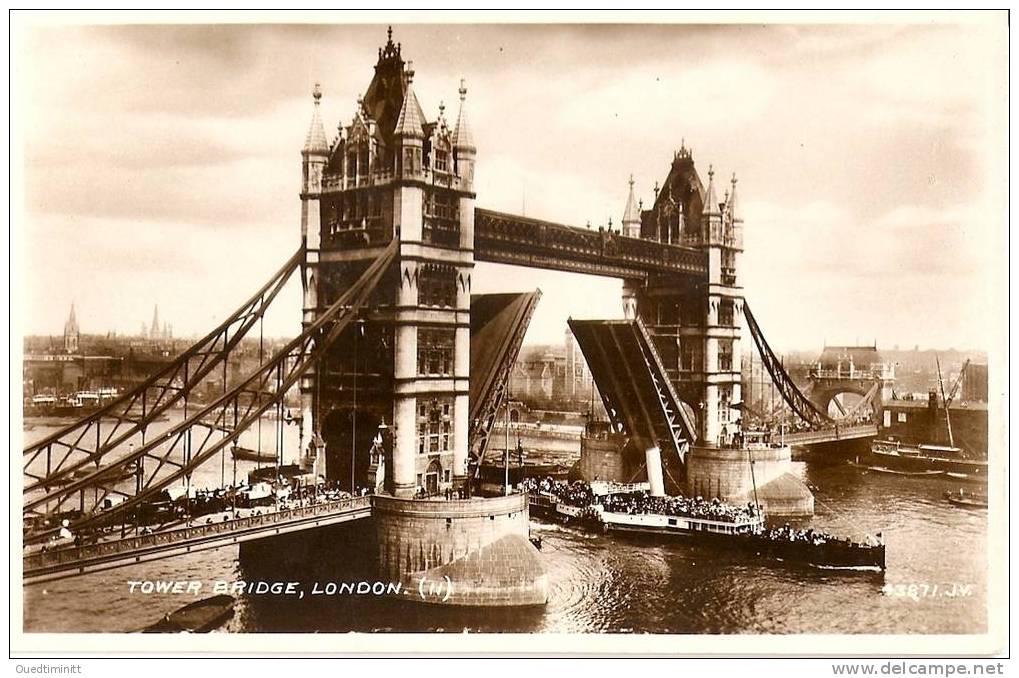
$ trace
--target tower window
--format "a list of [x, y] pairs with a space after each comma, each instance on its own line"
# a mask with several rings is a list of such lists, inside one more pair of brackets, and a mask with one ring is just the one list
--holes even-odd
[[419, 454], [434, 454], [450, 451], [452, 433], [451, 398], [447, 397], [441, 397], [419, 402], [417, 422], [417, 448]]
[[732, 391], [730, 386], [720, 386], [718, 394], [718, 420], [721, 422], [728, 422], [730, 419], [730, 406], [732, 398]]
[[733, 368], [733, 344], [731, 340], [719, 340], [718, 369], [721, 371], [731, 371]]
[[454, 307], [456, 303], [456, 269], [452, 266], [440, 264], [424, 264], [419, 271], [418, 290], [418, 305], [425, 306]]
[[419, 329], [418, 334], [418, 371], [419, 375], [436, 376], [451, 376], [453, 371], [453, 362], [455, 338], [455, 330], [450, 328], [438, 328], [434, 329]]
[[720, 300], [718, 310], [718, 325], [725, 327], [730, 327], [734, 326], [734, 304], [732, 299], [725, 298]]

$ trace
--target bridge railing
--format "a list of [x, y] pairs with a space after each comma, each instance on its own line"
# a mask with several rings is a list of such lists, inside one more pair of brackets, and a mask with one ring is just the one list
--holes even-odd
[[893, 373], [890, 369], [884, 368], [876, 368], [872, 369], [811, 369], [808, 375], [813, 378], [841, 379], [875, 380], [893, 378]]
[[339, 511], [371, 508], [371, 497], [356, 497], [273, 511], [226, 520], [155, 532], [90, 544], [37, 552], [24, 557], [25, 571], [91, 560], [189, 541], [198, 540], [219, 534], [231, 533], [318, 516], [332, 514]]
[[878, 428], [876, 424], [870, 423], [868, 424], [839, 425], [799, 432], [788, 433], [784, 434], [783, 439], [786, 444], [795, 444], [805, 441], [809, 442], [814, 441], [837, 440], [873, 436], [877, 436]]

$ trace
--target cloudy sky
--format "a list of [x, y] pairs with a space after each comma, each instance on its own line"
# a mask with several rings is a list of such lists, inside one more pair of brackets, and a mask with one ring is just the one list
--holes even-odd
[[[416, 68], [415, 89], [430, 119], [444, 100], [455, 118], [459, 78], [468, 80], [468, 105], [479, 151], [477, 174], [478, 205], [576, 225], [619, 223], [630, 173], [647, 204], [683, 139], [704, 175], [710, 162], [725, 177], [736, 171], [744, 211], [746, 248], [742, 276], [748, 299], [771, 342], [782, 350], [877, 339], [879, 345], [984, 348], [1003, 311], [989, 299], [1007, 221], [1002, 197], [1005, 132], [1005, 19], [992, 22], [882, 26], [394, 25], [394, 36]], [[19, 115], [14, 151], [23, 153], [23, 214], [15, 222], [25, 332], [59, 334], [73, 300], [83, 332], [137, 332], [156, 304], [179, 336], [206, 331], [263, 281], [298, 247], [300, 154], [311, 111], [311, 85], [321, 80], [327, 134], [349, 121], [385, 39], [385, 25], [219, 25], [215, 26], [35, 26], [22, 32], [13, 63]], [[618, 317], [619, 281], [478, 264], [474, 292], [540, 287], [545, 293], [528, 341], [561, 341], [566, 317]], [[292, 334], [298, 322], [299, 293], [294, 288], [265, 328], [268, 334]]]

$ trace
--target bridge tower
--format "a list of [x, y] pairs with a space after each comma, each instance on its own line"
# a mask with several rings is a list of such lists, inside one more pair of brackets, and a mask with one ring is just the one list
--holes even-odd
[[[652, 276], [646, 281], [624, 281], [623, 294], [624, 311], [629, 318], [634, 310], [651, 330], [669, 376], [680, 395], [696, 414], [701, 444], [715, 445], [735, 432], [736, 410], [731, 406], [740, 401], [740, 317], [743, 301], [742, 287], [736, 281], [742, 247], [742, 219], [738, 212], [734, 178], [723, 202], [717, 199], [713, 169], [709, 168], [707, 188], [703, 185], [695, 168], [692, 152], [684, 145], [675, 155], [668, 175], [661, 189], [656, 186], [654, 204], [650, 210], [641, 210], [639, 236], [644, 239], [694, 247], [707, 253], [708, 273], [706, 279], [695, 284], [661, 275]], [[632, 186], [624, 222], [630, 221]]]
[[387, 275], [365, 316], [337, 341], [318, 374], [309, 374], [302, 380], [302, 406], [308, 457], [317, 456], [326, 476], [352, 488], [383, 486], [396, 497], [413, 496], [419, 487], [435, 492], [463, 481], [467, 473], [469, 413], [470, 283], [473, 266], [474, 170], [476, 151], [466, 113], [466, 85], [459, 83], [460, 109], [455, 129], [447, 123], [443, 104], [434, 122], [428, 122], [413, 87], [414, 71], [390, 36], [388, 43], [380, 49], [374, 77], [350, 120], [330, 146], [326, 141], [318, 111], [320, 93], [317, 88], [311, 127], [303, 150], [302, 235], [306, 242], [304, 323], [313, 322], [318, 310], [332, 303], [393, 238], [399, 240], [398, 264]]
[[474, 266], [475, 170], [477, 150], [468, 120], [466, 83], [459, 81], [459, 109], [455, 126], [449, 125], [442, 102], [434, 119], [429, 121], [414, 90], [415, 71], [389, 30], [389, 41], [379, 50], [372, 81], [357, 102], [350, 124], [341, 126], [334, 142], [326, 143], [316, 107], [303, 156], [302, 231], [306, 244], [304, 322], [309, 322], [341, 296], [394, 241], [398, 243], [395, 258], [357, 320], [340, 335], [313, 373], [302, 380], [302, 407], [306, 455], [327, 478], [355, 491], [371, 488], [380, 573], [417, 591], [421, 579], [454, 580], [458, 604], [508, 605], [545, 603], [548, 579], [528, 538], [527, 500], [524, 493], [492, 498], [437, 499], [450, 490], [456, 497], [467, 481], [470, 421], [471, 280]]

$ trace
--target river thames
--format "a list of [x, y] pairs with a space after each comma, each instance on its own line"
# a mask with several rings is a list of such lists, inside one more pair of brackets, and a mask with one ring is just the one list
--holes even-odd
[[[947, 480], [887, 476], [859, 470], [834, 459], [795, 462], [796, 469], [816, 493], [816, 513], [808, 525], [840, 535], [884, 534], [887, 542], [887, 572], [881, 573], [813, 569], [720, 554], [707, 548], [680, 544], [650, 545], [611, 535], [597, 535], [532, 520], [532, 532], [542, 538], [541, 556], [549, 571], [550, 599], [544, 608], [525, 610], [470, 610], [425, 606], [354, 591], [331, 595], [239, 594], [234, 617], [219, 630], [230, 633], [291, 632], [416, 632], [699, 633], [978, 634], [987, 631], [987, 512], [951, 506], [942, 494], [959, 486]], [[24, 588], [26, 632], [126, 632], [140, 630], [170, 611], [211, 593], [215, 583], [253, 580], [238, 561], [238, 547], [228, 547]], [[201, 581], [202, 595], [131, 591], [130, 581]], [[228, 457], [220, 464], [209, 464], [193, 482], [199, 487], [230, 480], [235, 468]], [[316, 577], [323, 589], [328, 580], [353, 581], [342, 571], [319, 567]], [[272, 449], [275, 422], [264, 421], [262, 449]], [[26, 431], [26, 442], [40, 438], [53, 428], [37, 425]], [[287, 449], [296, 449], [296, 440], [289, 441], [295, 427], [284, 427]], [[294, 573], [272, 572], [272, 581], [297, 579]], [[256, 430], [241, 444], [257, 446]], [[238, 478], [254, 465], [237, 465]]]

